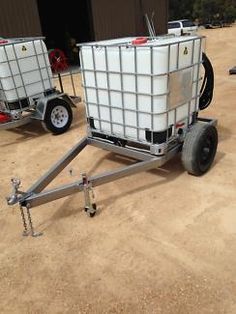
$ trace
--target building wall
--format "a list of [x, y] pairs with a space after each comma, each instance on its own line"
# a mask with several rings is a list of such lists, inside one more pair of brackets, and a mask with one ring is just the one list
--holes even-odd
[[113, 1], [105, 0], [91, 0], [92, 17], [93, 21], [94, 31], [94, 36], [96, 40], [125, 36], [126, 31], [128, 35], [135, 35], [136, 26], [135, 13], [134, 6], [135, 0], [117, 0]]
[[145, 13], [147, 13], [150, 19], [152, 12], [155, 12], [154, 20], [155, 24], [155, 28], [158, 34], [163, 34], [167, 32], [168, 10], [168, 0], [98, 0], [90, 0], [95, 39], [98, 40], [126, 36], [133, 36], [148, 35], [148, 33], [144, 18]]
[[[88, 8], [90, 19], [91, 30], [93, 30], [93, 39], [97, 40], [111, 38], [134, 35], [132, 36], [148, 35], [147, 29], [145, 25], [144, 16], [146, 12], [150, 18], [153, 11], [155, 12], [154, 20], [157, 33], [160, 34], [166, 33], [167, 29], [168, 9], [168, 0], [86, 0], [88, 4]], [[13, 37], [38, 36], [42, 35], [40, 19], [38, 9], [37, 0], [0, 0], [0, 11], [1, 15], [0, 22], [0, 37]], [[38, 0], [42, 2], [47, 0]], [[74, 6], [76, 11], [76, 2]], [[70, 10], [74, 10], [73, 6]]]
[[37, 36], [41, 36], [42, 34], [39, 16], [38, 12], [37, 1], [35, 0], [0, 0], [0, 11], [1, 15], [0, 22], [0, 37], [18, 37]]
[[[157, 34], [166, 34], [167, 32], [168, 15], [169, 7], [169, 1], [167, 0], [138, 0], [138, 2], [142, 4], [141, 5], [142, 16], [139, 21], [142, 21], [142, 25], [144, 25], [143, 20], [143, 16], [146, 12], [147, 13], [149, 18], [151, 18], [153, 12], [154, 12], [154, 16], [153, 21], [154, 19], [155, 29]], [[146, 27], [142, 30], [146, 32]], [[142, 29], [141, 27], [140, 32]]]

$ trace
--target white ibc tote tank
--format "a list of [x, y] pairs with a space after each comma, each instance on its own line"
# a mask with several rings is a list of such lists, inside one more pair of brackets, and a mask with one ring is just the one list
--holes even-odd
[[29, 97], [36, 96], [53, 87], [52, 78], [52, 74], [48, 57], [47, 49], [42, 39], [31, 39], [24, 38], [22, 39], [18, 39], [0, 40], [0, 99], [4, 101], [12, 102]]
[[154, 132], [162, 132], [170, 128], [175, 127], [178, 122], [191, 119], [191, 115], [199, 110], [198, 106], [200, 86], [200, 73], [199, 69], [202, 59], [202, 37], [198, 36], [178, 37], [165, 36], [148, 40], [144, 38], [139, 39], [131, 38], [126, 38], [82, 44], [80, 53], [87, 114], [88, 119], [93, 120], [92, 126], [98, 132], [138, 142], [148, 142], [147, 135], [147, 130]]

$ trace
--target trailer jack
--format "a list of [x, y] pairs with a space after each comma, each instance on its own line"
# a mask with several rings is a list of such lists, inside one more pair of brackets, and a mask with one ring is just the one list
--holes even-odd
[[94, 217], [96, 213], [97, 207], [95, 201], [94, 191], [93, 191], [91, 183], [90, 183], [86, 173], [83, 173], [82, 176], [83, 187], [84, 191], [85, 207], [84, 206], [85, 211], [90, 217]]

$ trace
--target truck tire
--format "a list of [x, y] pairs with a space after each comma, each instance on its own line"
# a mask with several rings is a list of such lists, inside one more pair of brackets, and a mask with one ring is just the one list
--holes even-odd
[[48, 103], [45, 115], [44, 120], [42, 123], [44, 128], [48, 131], [54, 134], [61, 134], [67, 131], [72, 123], [73, 115], [71, 107], [65, 100], [61, 99], [57, 98], [59, 99], [54, 99], [52, 100]]
[[196, 176], [200, 176], [204, 174], [208, 171], [212, 164], [216, 153], [218, 142], [218, 136], [217, 129], [213, 125], [201, 123], [196, 123], [190, 130], [186, 135], [183, 146], [182, 153], [182, 162], [184, 166], [188, 173]]

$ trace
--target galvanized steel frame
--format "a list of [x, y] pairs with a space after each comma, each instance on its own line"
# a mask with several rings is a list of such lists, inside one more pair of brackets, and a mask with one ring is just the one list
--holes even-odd
[[[59, 199], [84, 190], [83, 180], [80, 180], [45, 191], [43, 191], [72, 160], [87, 146], [93, 146], [124, 156], [134, 159], [138, 162], [122, 168], [105, 172], [88, 178], [89, 182], [92, 187], [98, 186], [136, 173], [160, 167], [182, 150], [182, 142], [178, 141], [173, 145], [169, 145], [166, 152], [163, 156], [157, 156], [150, 154], [150, 152], [144, 150], [136, 149], [130, 146], [121, 147], [109, 142], [105, 140], [97, 139], [88, 136], [83, 138], [56, 163], [38, 180], [25, 192], [21, 192], [18, 194], [12, 195], [8, 200], [8, 205], [13, 205], [17, 203], [24, 207], [31, 208]], [[217, 125], [217, 120], [208, 118], [197, 118], [196, 123], [206, 123], [214, 125]]]
[[43, 191], [64, 168], [88, 145], [94, 146], [103, 149], [134, 159], [138, 160], [138, 162], [122, 168], [105, 172], [101, 174], [90, 177], [89, 182], [93, 187], [113, 181], [129, 175], [159, 167], [166, 162], [181, 150], [181, 143], [177, 144], [168, 151], [166, 155], [157, 157], [147, 152], [136, 150], [132, 148], [115, 146], [114, 144], [99, 140], [89, 137], [85, 137], [80, 141], [60, 160], [49, 170], [30, 188], [26, 192], [22, 192], [17, 197], [8, 199], [8, 204], [12, 205], [18, 202], [23, 207], [31, 208], [65, 197], [74, 193], [83, 191], [83, 182], [80, 180], [47, 191]]
[[[84, 208], [88, 215], [92, 218], [95, 214], [97, 209], [96, 204], [94, 199], [93, 188], [100, 185], [105, 184], [136, 173], [160, 167], [179, 152], [182, 150], [182, 142], [176, 141], [175, 145], [169, 145], [166, 153], [162, 156], [155, 156], [146, 151], [136, 150], [132, 147], [120, 147], [106, 141], [100, 139], [98, 140], [91, 137], [84, 137], [81, 141], [76, 144], [69, 152], [50, 169], [26, 192], [20, 191], [20, 179], [12, 179], [13, 194], [7, 199], [9, 205], [13, 205], [19, 202], [23, 226], [23, 235], [26, 236], [31, 235], [35, 237], [43, 234], [35, 232], [32, 221], [30, 209], [37, 206], [48, 203], [55, 200], [60, 199], [79, 192], [84, 192], [84, 197], [85, 201]], [[86, 173], [81, 173], [81, 179], [71, 183], [60, 186], [56, 188], [44, 191], [44, 190], [63, 169], [88, 145], [93, 146], [113, 152], [139, 161], [128, 166], [114, 170], [105, 172], [94, 176], [88, 177]], [[216, 125], [217, 121], [212, 119], [203, 118], [199, 118], [194, 122], [213, 124], [211, 125]]]

